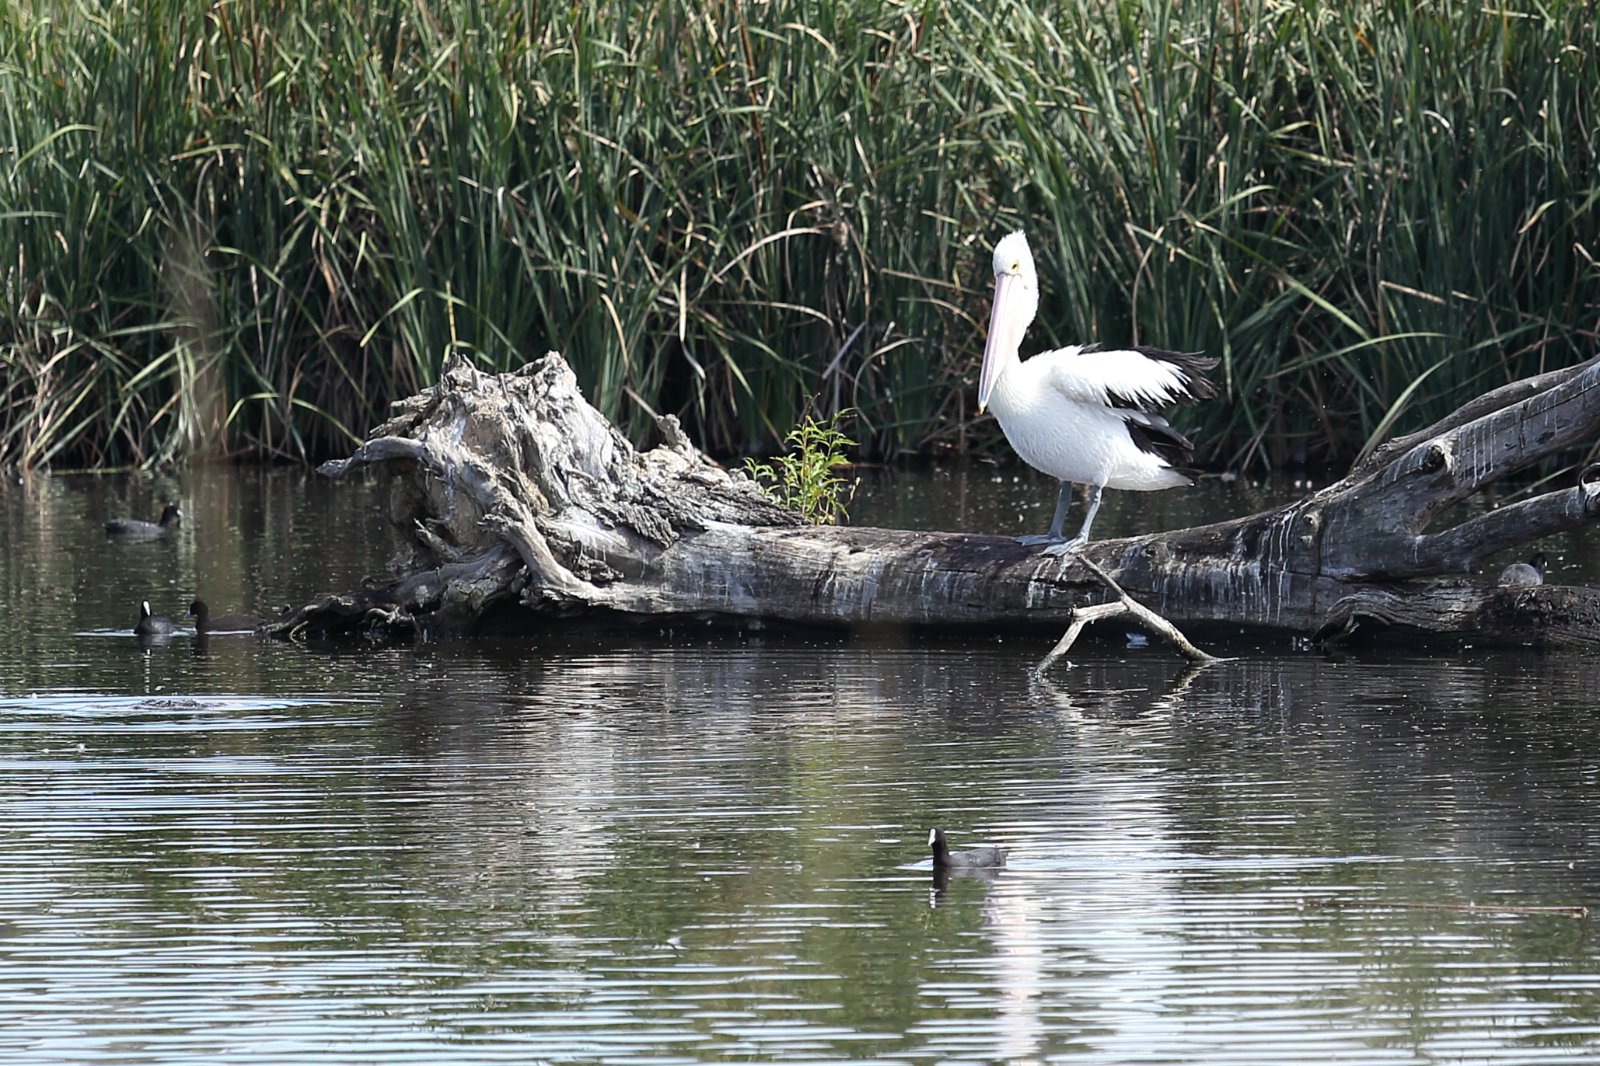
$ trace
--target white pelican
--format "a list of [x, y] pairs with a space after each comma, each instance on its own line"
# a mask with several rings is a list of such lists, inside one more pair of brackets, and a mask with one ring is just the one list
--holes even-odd
[[[1061, 480], [1060, 496], [1048, 534], [1017, 537], [1019, 543], [1048, 545], [1046, 553], [1060, 556], [1086, 542], [1105, 487], [1149, 491], [1191, 484], [1191, 480], [1178, 467], [1192, 460], [1192, 444], [1156, 411], [1166, 404], [1212, 398], [1216, 390], [1203, 373], [1217, 364], [1217, 359], [1144, 347], [1103, 351], [1083, 346], [1071, 346], [1019, 360], [1020, 343], [1038, 308], [1038, 277], [1025, 235], [1020, 230], [1003, 238], [994, 248], [994, 299], [979, 384], [979, 413], [991, 407], [1009, 443], [1026, 463]], [[1069, 541], [1061, 532], [1074, 482], [1089, 486], [1087, 510], [1081, 530]]]

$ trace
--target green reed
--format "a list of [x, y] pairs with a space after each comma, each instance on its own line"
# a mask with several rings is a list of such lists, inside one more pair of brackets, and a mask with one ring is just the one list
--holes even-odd
[[988, 305], [988, 248], [1011, 227], [1027, 228], [1041, 267], [1044, 301], [1034, 343], [1149, 343], [1217, 353], [1228, 399], [1185, 414], [1213, 463], [1349, 458], [1395, 424], [1416, 425], [1501, 380], [1592, 355], [1600, 307], [1596, 214], [1600, 39], [1584, 3], [1556, 3], [1522, 13], [1473, 7], [1201, 0], [1068, 3], [1043, 14], [1022, 0], [688, 2], [633, 0], [604, 5], [528, 5], [496, 0], [393, 4], [19, 1], [0, 15], [0, 463], [99, 465], [239, 454], [307, 459], [339, 451], [458, 353], [487, 368], [512, 368], [552, 347], [567, 355], [593, 400], [642, 440], [653, 412], [679, 414], [703, 445], [727, 454], [771, 450], [804, 414], [854, 409], [861, 450], [874, 455], [990, 444], [994, 423], [972, 420], [972, 383]]

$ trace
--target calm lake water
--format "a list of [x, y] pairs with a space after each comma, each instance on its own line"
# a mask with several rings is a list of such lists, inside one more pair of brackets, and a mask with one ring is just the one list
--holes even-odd
[[[1520, 1063], [1600, 1061], [1600, 919], [1532, 909], [1600, 904], [1600, 657], [1519, 649], [1382, 650], [1337, 657], [1261, 643], [1227, 649], [1237, 659], [1193, 673], [1162, 647], [1088, 646], [1044, 683], [1029, 676], [1055, 635], [873, 641], [700, 634], [605, 644], [558, 632], [527, 641], [307, 648], [239, 636], [140, 645], [130, 633], [141, 599], [177, 620], [197, 592], [218, 611], [275, 608], [377, 574], [394, 547], [378, 485], [330, 483], [299, 471], [203, 469], [171, 477], [59, 477], [13, 481], [0, 490], [0, 1055], [5, 1063], [950, 1062], [1171, 1063]], [[1009, 531], [1046, 524], [1054, 492], [1034, 478], [982, 468], [884, 476], [856, 502], [860, 522]], [[1190, 493], [1108, 496], [1103, 535], [1257, 510], [1283, 493], [1212, 483]], [[1003, 844], [1009, 868], [934, 885], [924, 844], [934, 824], [954, 842]], [[169, 542], [113, 545], [100, 532], [107, 516], [156, 513], [169, 497], [182, 502], [187, 522]], [[1589, 575], [1586, 541], [1553, 550], [1555, 579]]]

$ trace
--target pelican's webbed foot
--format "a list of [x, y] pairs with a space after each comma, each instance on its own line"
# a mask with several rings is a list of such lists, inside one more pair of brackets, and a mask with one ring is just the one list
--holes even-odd
[[1072, 538], [1054, 543], [1045, 548], [1042, 554], [1058, 557], [1075, 552], [1085, 544], [1089, 538], [1085, 535], [1081, 534]]
[[1059, 545], [1065, 543], [1066, 538], [1057, 532], [1053, 534], [1033, 535], [1021, 535], [1014, 538], [1017, 543], [1027, 546], [1052, 545]]

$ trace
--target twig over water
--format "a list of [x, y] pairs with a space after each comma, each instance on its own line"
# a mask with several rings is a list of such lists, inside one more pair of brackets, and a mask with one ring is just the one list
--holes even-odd
[[1076, 560], [1088, 568], [1111, 590], [1119, 597], [1117, 602], [1094, 605], [1073, 611], [1071, 624], [1062, 638], [1040, 663], [1035, 672], [1040, 675], [1069, 650], [1085, 626], [1095, 621], [1129, 614], [1147, 629], [1165, 638], [1177, 647], [1182, 654], [1193, 663], [1208, 663], [1220, 660], [1195, 646], [1175, 625], [1131, 598], [1108, 573], [1091, 560], [1080, 555]]

